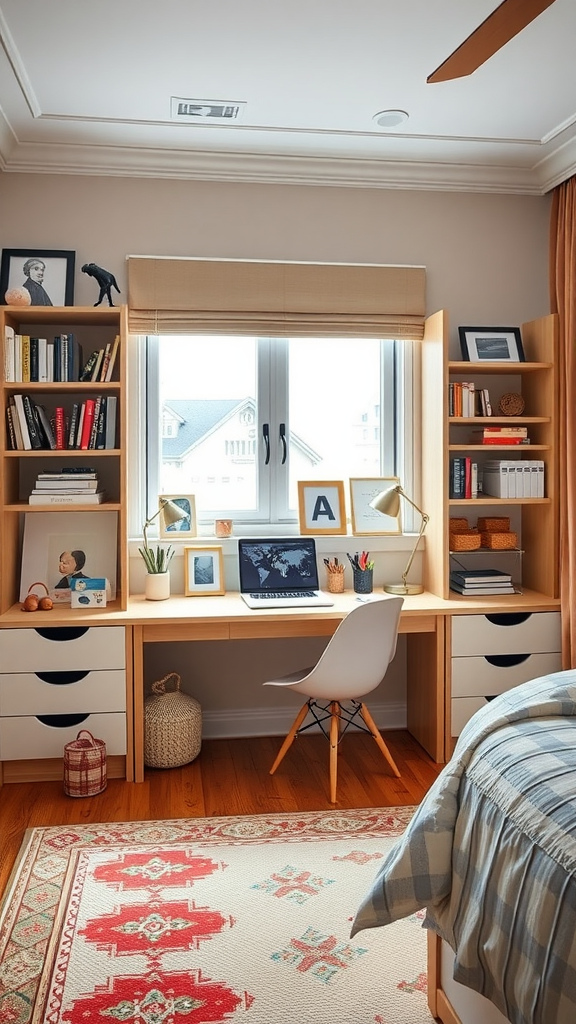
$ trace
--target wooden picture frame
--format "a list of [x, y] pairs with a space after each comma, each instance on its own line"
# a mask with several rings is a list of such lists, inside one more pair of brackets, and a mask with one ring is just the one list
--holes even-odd
[[344, 481], [306, 481], [298, 481], [299, 525], [300, 533], [304, 535], [309, 534], [332, 535], [346, 535], [347, 531], [344, 486]]
[[186, 519], [177, 522], [173, 524], [166, 524], [162, 511], [159, 517], [159, 536], [164, 539], [193, 538], [197, 536], [197, 524], [195, 500], [195, 495], [179, 495], [163, 494], [159, 496], [159, 506], [161, 505], [160, 498], [170, 500], [186, 513]]
[[383, 478], [353, 478], [349, 479], [352, 534], [356, 536], [383, 535], [398, 535], [402, 533], [401, 514], [396, 517], [387, 516], [370, 507], [370, 501], [383, 491], [400, 484], [400, 480], [397, 476]]
[[79, 570], [84, 578], [106, 578], [110, 584], [110, 600], [116, 599], [118, 513], [114, 511], [96, 512], [57, 512], [26, 513], [24, 517], [24, 527], [20, 593], [20, 601], [24, 600], [31, 585], [37, 581], [45, 584], [53, 601], [58, 604], [71, 604], [71, 590], [62, 585], [64, 578], [60, 565], [60, 557], [63, 552], [78, 552], [83, 556], [80, 564], [76, 558]]
[[184, 550], [185, 596], [198, 596], [225, 595], [223, 555], [223, 550], [221, 546], [186, 546]]
[[28, 306], [72, 306], [74, 298], [75, 251], [65, 250], [14, 249], [3, 249], [0, 267], [0, 301], [1, 305]]
[[458, 327], [462, 354], [464, 361], [481, 362], [525, 362], [525, 357], [522, 345], [520, 329], [516, 327], [462, 327]]

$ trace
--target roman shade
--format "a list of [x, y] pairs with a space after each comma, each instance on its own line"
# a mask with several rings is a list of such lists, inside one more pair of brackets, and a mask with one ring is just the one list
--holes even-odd
[[270, 336], [332, 336], [422, 339], [425, 313], [425, 268], [413, 266], [324, 264], [291, 262], [128, 256], [128, 296], [129, 328], [132, 333], [147, 334], [170, 333], [174, 334], [213, 333]]

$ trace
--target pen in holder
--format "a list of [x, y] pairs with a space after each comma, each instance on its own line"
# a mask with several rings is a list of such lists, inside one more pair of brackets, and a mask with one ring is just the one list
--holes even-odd
[[357, 553], [353, 556], [348, 554], [353, 573], [353, 588], [355, 593], [363, 594], [372, 593], [373, 587], [373, 577], [374, 561], [369, 561], [369, 551], [363, 551], [360, 555]]
[[353, 569], [353, 588], [355, 593], [362, 594], [372, 593], [373, 589], [373, 569]]
[[344, 592], [344, 566], [336, 557], [333, 561], [325, 558], [324, 563], [327, 569], [327, 591], [330, 593], [340, 593]]

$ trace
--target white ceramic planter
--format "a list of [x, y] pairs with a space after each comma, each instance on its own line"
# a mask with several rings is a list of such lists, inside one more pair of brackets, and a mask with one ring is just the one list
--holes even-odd
[[157, 574], [147, 573], [145, 579], [145, 598], [148, 600], [167, 600], [170, 596], [170, 574], [167, 570], [166, 572]]

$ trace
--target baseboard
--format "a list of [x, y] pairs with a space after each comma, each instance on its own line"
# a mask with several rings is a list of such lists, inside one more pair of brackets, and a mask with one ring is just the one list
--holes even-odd
[[[293, 706], [283, 708], [227, 709], [223, 711], [203, 711], [202, 736], [207, 739], [286, 735], [293, 723], [297, 709]], [[368, 703], [370, 712], [378, 728], [384, 730], [406, 729], [407, 725], [407, 711], [405, 703], [397, 702], [375, 704]], [[315, 725], [309, 731], [319, 731], [319, 727]]]

